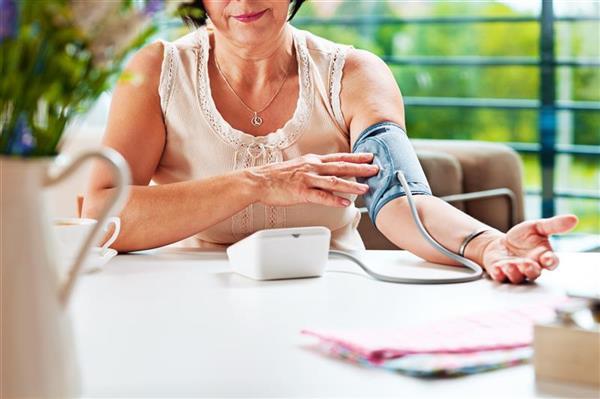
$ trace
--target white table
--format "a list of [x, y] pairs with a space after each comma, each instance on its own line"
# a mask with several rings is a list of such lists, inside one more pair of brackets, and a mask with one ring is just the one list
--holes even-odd
[[[365, 368], [321, 355], [312, 348], [315, 340], [300, 334], [302, 328], [354, 328], [371, 326], [386, 327], [414, 324], [494, 308], [518, 305], [563, 292], [566, 287], [600, 286], [600, 254], [561, 254], [562, 267], [541, 277], [538, 284], [517, 286], [495, 284], [487, 279], [465, 284], [426, 286], [383, 283], [370, 279], [347, 260], [331, 259], [325, 277], [299, 280], [256, 282], [230, 272], [225, 253], [164, 249], [137, 254], [116, 256], [100, 273], [81, 276], [71, 308], [82, 375], [83, 396], [163, 396], [311, 396], [482, 397], [532, 397], [546, 394], [561, 396], [580, 392], [564, 385], [536, 385], [532, 366], [526, 365], [457, 379], [423, 380], [378, 369]], [[363, 256], [376, 270], [401, 275], [421, 273], [445, 274], [447, 270], [428, 267], [409, 254], [399, 251], [367, 251]]]

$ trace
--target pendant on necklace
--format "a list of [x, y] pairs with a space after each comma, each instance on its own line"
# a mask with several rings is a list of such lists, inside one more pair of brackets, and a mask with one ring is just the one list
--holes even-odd
[[262, 125], [263, 121], [263, 119], [255, 112], [251, 120], [251, 124], [256, 127], [260, 127]]

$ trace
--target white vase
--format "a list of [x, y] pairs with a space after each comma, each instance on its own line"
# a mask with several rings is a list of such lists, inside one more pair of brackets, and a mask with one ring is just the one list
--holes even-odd
[[[88, 250], [98, 238], [103, 221], [111, 213], [119, 212], [126, 199], [129, 182], [129, 171], [125, 160], [114, 150], [102, 149], [84, 153], [75, 159], [62, 155], [55, 158], [15, 158], [0, 156], [0, 195], [1, 309], [2, 313], [1, 338], [1, 398], [41, 397], [66, 398], [77, 396], [79, 392], [79, 376], [67, 305], [80, 268]], [[65, 178], [89, 158], [100, 158], [109, 164], [115, 175], [117, 193], [100, 217], [95, 231], [90, 234], [65, 280], [60, 281], [56, 265], [56, 239], [53, 234], [43, 198], [43, 189]]]

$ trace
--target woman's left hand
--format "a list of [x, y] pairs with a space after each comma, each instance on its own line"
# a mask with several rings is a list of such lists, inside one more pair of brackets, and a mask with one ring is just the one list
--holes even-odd
[[553, 270], [557, 267], [559, 262], [558, 258], [554, 253], [548, 239], [550, 235], [568, 232], [577, 225], [578, 220], [575, 215], [562, 215], [550, 218], [523, 222], [513, 227], [504, 236], [494, 239], [485, 249], [483, 253], [483, 265], [486, 270], [495, 281], [502, 282], [508, 280], [516, 285], [526, 280], [532, 281], [539, 277], [543, 269]]

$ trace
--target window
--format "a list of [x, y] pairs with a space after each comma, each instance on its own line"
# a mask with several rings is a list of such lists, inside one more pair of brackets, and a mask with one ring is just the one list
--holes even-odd
[[293, 24], [332, 40], [367, 49], [381, 56], [391, 68], [404, 95], [407, 108], [407, 125], [411, 137], [445, 139], [468, 139], [505, 142], [521, 153], [525, 165], [526, 217], [531, 218], [569, 212], [575, 213], [582, 219], [577, 231], [600, 233], [600, 3], [593, 1], [499, 0], [471, 2], [424, 1], [420, 2], [368, 1], [307, 2]]

